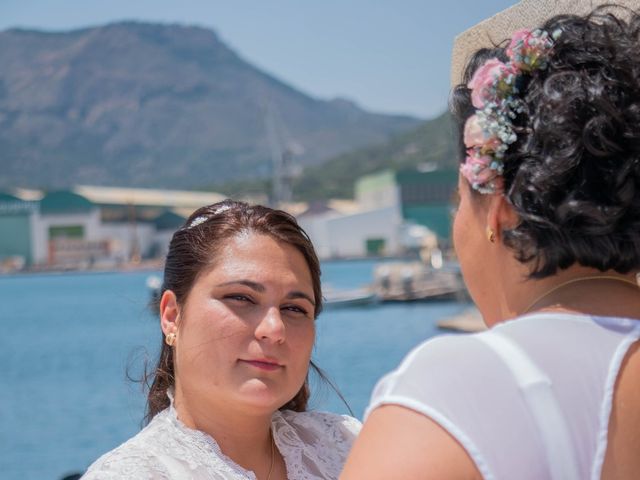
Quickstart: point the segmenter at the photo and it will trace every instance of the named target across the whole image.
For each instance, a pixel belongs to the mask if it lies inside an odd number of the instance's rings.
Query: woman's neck
[[[538,280],[526,279],[526,273],[522,270],[520,280],[504,281],[504,295],[499,303],[493,324],[521,315],[537,311],[558,311],[570,313],[638,318],[640,310],[640,289],[634,274],[623,275],[616,272],[602,272],[589,268],[575,266],[549,277]]]
[[[206,433],[216,441],[223,453],[244,469],[252,471],[256,474],[257,478],[266,478],[273,458],[277,451],[272,442],[271,431],[271,415],[251,415],[229,408],[215,408],[210,405],[200,405],[193,397],[182,394],[180,387],[176,384],[174,406],[179,420],[188,427]]]

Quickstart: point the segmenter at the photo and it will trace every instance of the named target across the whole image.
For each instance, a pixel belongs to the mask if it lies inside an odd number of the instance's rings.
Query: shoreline
[[[136,263],[124,263],[116,266],[92,267],[57,267],[51,266],[33,267],[17,270],[0,271],[0,278],[13,276],[36,275],[55,275],[85,273],[122,273],[147,271],[152,272],[162,270],[164,266],[164,258],[160,259],[147,260]],[[355,262],[376,261],[380,262],[416,260],[411,256],[367,256],[363,257],[334,257],[320,260],[321,264],[333,262]]]

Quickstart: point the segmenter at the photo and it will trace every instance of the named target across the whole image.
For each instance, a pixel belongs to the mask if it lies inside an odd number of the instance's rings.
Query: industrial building
[[[25,190],[0,193],[0,270],[28,268],[111,268],[147,259],[164,257],[172,234],[194,210],[202,206],[220,201],[226,198],[218,193],[84,186],[79,186],[69,190],[48,192]],[[290,204],[284,208],[297,217],[301,225],[308,233],[322,259],[335,258],[402,255],[408,252],[448,245],[451,226],[452,207],[457,178],[456,171],[421,171],[415,170],[387,170],[362,177],[355,184],[355,201],[334,200],[318,204]]]
[[[355,207],[348,213],[329,208],[302,213],[298,219],[311,238],[321,258],[334,258],[401,255],[426,248],[433,248],[437,245],[448,247],[450,241],[451,221],[457,181],[457,171],[425,169],[387,170],[361,177],[355,184]]]
[[[80,186],[70,190],[47,192],[20,190],[9,193],[0,193],[0,264],[12,263],[18,266],[64,268],[112,267],[146,258],[160,257],[164,254],[172,234],[192,211],[201,206],[223,200],[224,196],[214,193]]]

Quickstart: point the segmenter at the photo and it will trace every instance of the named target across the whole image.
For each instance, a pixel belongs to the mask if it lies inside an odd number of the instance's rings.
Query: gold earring
[[[170,334],[166,335],[165,342],[168,346],[173,346],[175,342],[176,338],[176,334],[174,333],[168,333]]]
[[[496,237],[496,235],[494,231],[489,227],[487,227],[486,230],[486,236],[488,241],[492,243],[495,243]]]

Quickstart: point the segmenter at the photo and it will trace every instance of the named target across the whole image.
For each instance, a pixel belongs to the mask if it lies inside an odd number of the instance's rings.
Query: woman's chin
[[[273,385],[260,379],[251,379],[243,385],[238,394],[238,401],[244,405],[258,413],[271,414],[277,410],[296,394],[295,392],[290,395],[283,395],[283,389]]]

